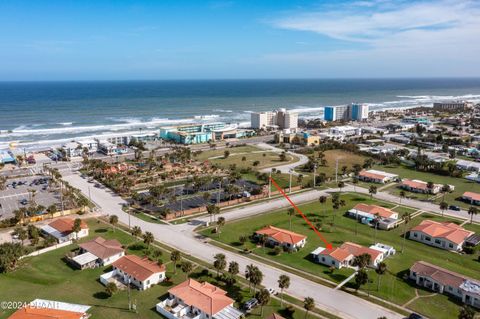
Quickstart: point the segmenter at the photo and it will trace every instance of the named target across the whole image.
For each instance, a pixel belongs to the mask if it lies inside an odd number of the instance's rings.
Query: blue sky
[[[0,80],[79,80],[258,78],[367,78],[390,77],[447,77],[480,76],[480,2],[467,0],[398,1],[382,0],[322,1],[263,1],[259,0],[217,1],[56,1],[0,1]]]

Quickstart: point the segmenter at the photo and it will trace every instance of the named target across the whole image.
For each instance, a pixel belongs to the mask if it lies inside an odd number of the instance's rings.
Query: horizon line
[[[173,78],[169,79],[63,79],[23,80],[0,80],[0,83],[24,83],[33,82],[37,83],[44,82],[159,82],[206,81],[303,81],[308,80],[312,81],[339,80],[411,80],[452,80],[456,79],[463,80],[469,79],[471,80],[480,79],[480,75],[478,76],[451,76],[429,77],[414,77],[416,76],[408,77],[322,77],[312,78],[308,77],[276,78],[181,78],[177,79]]]

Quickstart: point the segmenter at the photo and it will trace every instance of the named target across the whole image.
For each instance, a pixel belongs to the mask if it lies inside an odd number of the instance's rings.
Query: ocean
[[[20,148],[33,149],[60,144],[78,137],[88,138],[105,136],[125,132],[143,132],[155,130],[162,126],[185,123],[219,121],[248,126],[251,111],[266,111],[281,107],[298,110],[300,118],[315,118],[322,117],[324,106],[345,104],[353,102],[369,103],[370,110],[419,106],[430,106],[436,101],[464,99],[480,102],[480,79],[378,79],[370,80],[327,79],[321,80],[221,80],[147,81],[93,81],[71,82],[0,82],[0,149],[7,148],[13,142]]]

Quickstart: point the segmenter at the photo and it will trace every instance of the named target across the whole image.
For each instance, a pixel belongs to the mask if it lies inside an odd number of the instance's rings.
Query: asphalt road
[[[106,189],[91,188],[89,183],[77,174],[72,174],[64,178],[72,185],[81,190],[84,194],[88,194],[90,188],[91,198],[100,208],[104,214],[117,215],[122,223],[132,226],[139,226],[144,232],[149,231],[153,233],[156,239],[189,255],[213,263],[213,256],[218,253],[224,253],[228,261],[236,260],[243,271],[247,265],[254,264],[260,268],[265,277],[263,282],[264,286],[276,289],[278,277],[285,272],[260,262],[230,252],[204,242],[202,238],[197,238],[193,230],[195,226],[186,224],[180,225],[166,225],[149,223],[129,215],[120,208],[126,201]],[[318,284],[293,274],[289,274],[291,281],[290,288],[286,291],[292,296],[302,299],[308,296],[314,298],[318,307],[343,318],[350,319],[369,319],[384,316],[390,319],[400,319],[402,316],[389,310],[347,293]],[[285,200],[281,198],[255,205],[255,209],[244,208],[227,213],[226,217],[231,218],[237,215],[246,215],[255,212],[272,210],[276,208],[283,207]],[[313,191],[292,196],[292,200],[299,202],[318,198],[320,192]]]

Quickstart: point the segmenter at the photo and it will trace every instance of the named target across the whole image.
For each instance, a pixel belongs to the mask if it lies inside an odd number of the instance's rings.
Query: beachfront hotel
[[[195,144],[206,143],[210,141],[214,141],[235,138],[249,137],[255,135],[254,131],[250,130],[238,129],[236,125],[227,125],[221,122],[214,122],[216,123],[196,124],[164,127],[160,128],[160,136],[162,139],[172,141],[181,144]]]
[[[256,112],[251,114],[251,127],[254,129],[270,129],[293,130],[298,128],[298,113],[294,112],[282,108],[277,110],[265,112]]]
[[[348,121],[362,121],[368,119],[369,110],[369,106],[366,104],[361,104],[353,103],[348,105],[332,106],[326,106],[324,109],[324,120],[329,121],[337,121],[341,120]]]

